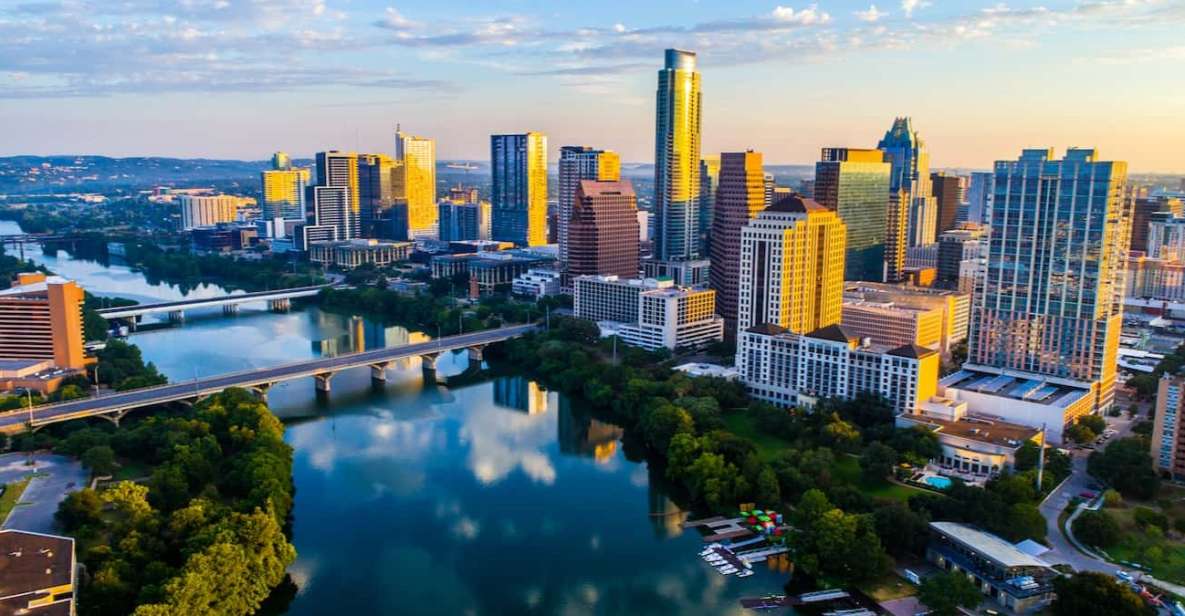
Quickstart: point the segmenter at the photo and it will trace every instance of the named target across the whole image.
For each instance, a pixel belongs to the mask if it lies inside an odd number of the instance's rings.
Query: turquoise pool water
[[[937,489],[944,490],[951,486],[952,482],[950,478],[939,476],[929,476],[924,479],[925,483]]]

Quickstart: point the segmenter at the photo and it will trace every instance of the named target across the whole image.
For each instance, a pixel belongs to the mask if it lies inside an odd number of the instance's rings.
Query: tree
[[[1088,472],[1106,482],[1119,491],[1123,496],[1144,500],[1150,500],[1156,496],[1160,487],[1160,478],[1153,469],[1148,440],[1141,437],[1129,437],[1112,442],[1109,446],[1100,451],[1093,452],[1088,459]]]
[[[1086,444],[1092,442],[1098,438],[1098,434],[1085,425],[1080,423],[1076,423],[1065,430],[1066,436],[1071,440],[1080,444]]]
[[[1009,531],[1006,536],[1022,539],[1030,538],[1041,540],[1045,538],[1046,532],[1046,521],[1035,504],[1031,503],[1015,503],[1008,508],[1007,525]]]
[[[112,448],[104,445],[89,448],[82,454],[81,459],[82,464],[96,475],[110,475],[116,469],[115,454]]]
[[[1086,427],[1097,435],[1102,434],[1106,429],[1106,421],[1102,416],[1096,415],[1086,415],[1078,418],[1077,423]]]
[[[1054,589],[1057,596],[1051,606],[1052,616],[1150,616],[1156,612],[1144,603],[1140,597],[1109,575],[1092,572],[1084,572],[1054,579]]]
[[[640,428],[647,442],[654,451],[665,452],[674,436],[681,433],[692,433],[694,429],[694,423],[687,411],[664,400],[659,404],[647,409],[642,414]]]
[[[983,595],[965,574],[954,572],[933,574],[923,580],[918,590],[918,600],[927,607],[934,616],[955,616],[960,613],[958,608],[962,607],[973,609],[983,600]]]
[[[55,514],[55,518],[62,528],[68,532],[75,532],[86,526],[95,524],[101,521],[103,502],[96,491],[89,488],[85,488],[71,493],[63,500]]]
[[[866,447],[860,457],[860,465],[864,480],[871,483],[883,481],[890,474],[897,460],[897,453],[893,448],[878,442],[873,442]]]
[[[888,565],[888,558],[876,534],[871,516],[848,514],[839,509],[832,509],[823,514],[814,527],[815,535],[813,539],[817,557],[818,571],[821,575],[849,584],[854,584],[874,579],[882,573]]]
[[[1120,540],[1121,530],[1118,524],[1111,515],[1103,511],[1085,511],[1076,518],[1072,527],[1075,537],[1086,545],[1102,548],[1107,548]]]
[[[855,425],[844,420],[837,414],[830,414],[825,421],[821,435],[824,442],[838,450],[846,452],[854,452],[861,440],[861,435]]]
[[[904,503],[894,501],[878,507],[872,512],[876,531],[887,551],[896,558],[909,554],[917,556],[924,555],[929,535],[929,516],[924,512],[916,512],[909,509]]]

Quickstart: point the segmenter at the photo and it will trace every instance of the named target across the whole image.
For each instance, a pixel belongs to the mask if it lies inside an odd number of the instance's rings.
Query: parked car
[[[1088,500],[1093,499],[1098,495],[1094,492],[1088,491],[1084,491],[1079,494],[1080,498],[1081,497]]]

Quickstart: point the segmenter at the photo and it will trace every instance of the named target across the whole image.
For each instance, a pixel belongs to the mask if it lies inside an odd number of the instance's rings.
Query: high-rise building
[[[985,223],[990,213],[990,201],[992,193],[992,185],[994,178],[994,172],[973,172],[970,177],[967,193],[967,213],[966,220],[960,222]]]
[[[485,201],[479,201],[474,203],[443,201],[438,206],[439,240],[444,241],[458,241],[489,240],[490,234],[491,204]]]
[[[1052,150],[1025,150],[1018,160],[996,162],[986,265],[974,298],[967,364],[962,371],[943,380],[948,396],[967,401],[971,407],[1028,425],[1048,424],[1050,441],[1060,442],[1064,425],[1085,413],[1108,410],[1113,402],[1122,311],[1129,202],[1124,197],[1127,163],[1100,161],[1094,149],[1069,149],[1062,160],[1054,159]]]
[[[940,235],[937,248],[935,285],[941,288],[972,292],[975,278],[982,263],[982,251],[986,243],[988,232],[986,227],[973,223],[962,223],[959,227],[944,232]]]
[[[280,218],[286,220],[304,220],[306,214],[305,193],[310,177],[310,169],[274,169],[261,172],[262,194],[262,202],[261,206],[263,218],[270,221]]]
[[[359,226],[360,218],[352,207],[349,188],[343,186],[313,186],[313,226],[334,229],[334,240],[347,240],[361,237]]]
[[[726,336],[731,339],[735,336],[737,323],[738,285],[742,229],[766,207],[766,197],[762,153],[751,151],[723,153],[720,157],[719,177],[711,233],[711,267],[709,276],[711,286],[716,292],[716,311],[725,320]]]
[[[654,209],[655,213],[654,254],[658,260],[692,260],[700,257],[699,249],[701,134],[701,106],[700,75],[696,68],[696,56],[693,52],[667,48],[663,68],[658,73],[655,160],[655,188]]]
[[[1132,211],[1129,250],[1149,251],[1150,224],[1155,214],[1167,213],[1168,217],[1179,218],[1185,215],[1182,200],[1177,198],[1163,196],[1148,198],[1135,198]],[[1165,220],[1162,216],[1159,220]]]
[[[465,204],[479,203],[479,192],[477,187],[465,187],[459,184],[449,188],[447,200],[452,203]]]
[[[795,333],[807,333],[839,322],[841,318],[846,227],[837,214],[814,201],[795,195],[786,195],[756,216],[742,231],[739,275],[738,324],[740,332],[767,322]]]
[[[823,148],[820,162],[816,163],[814,194],[817,202],[838,213],[847,228],[846,280],[883,280],[891,165],[887,162],[885,153],[880,150],[841,148]]]
[[[709,155],[702,158],[700,162],[700,188],[699,221],[700,239],[699,254],[704,255],[709,255],[711,250],[711,242],[717,189],[721,164],[721,159],[719,155]]]
[[[408,235],[409,239],[435,238],[437,234],[436,166],[435,141],[431,138],[409,135],[396,128],[396,158],[401,164],[404,183],[401,196],[406,199]]]
[[[568,254],[567,273],[571,276],[594,275],[613,275],[629,279],[639,275],[639,249],[636,196],[629,181],[607,181],[581,180],[576,191],[568,225]]]
[[[936,233],[940,234],[955,227],[957,223],[957,215],[965,194],[965,178],[944,172],[935,172],[930,175],[931,186],[936,206]]]
[[[1160,380],[1156,401],[1150,450],[1154,469],[1177,480],[1185,479],[1185,411],[1182,405],[1185,400],[1185,375],[1165,373]]]
[[[392,185],[395,162],[391,157],[380,154],[360,154],[357,159],[360,212],[359,216],[360,226],[359,233],[361,237],[373,238],[379,236],[379,221],[385,218],[387,212],[394,204],[394,194]]]
[[[491,135],[492,194],[492,239],[500,241],[509,241],[524,246],[546,245],[547,231],[547,137],[538,131],[522,134]]]
[[[179,199],[181,214],[181,230],[190,230],[200,227],[214,226],[220,223],[235,222],[238,217],[238,210],[241,198],[230,195],[181,195]]]
[[[94,361],[84,355],[83,313],[84,292],[75,282],[56,276],[48,276],[43,273],[20,273],[13,287],[0,291],[0,360],[51,361],[55,367],[69,369],[82,368]]]
[[[877,146],[887,154],[891,163],[890,190],[891,196],[903,191],[908,193],[907,209],[908,214],[907,237],[909,246],[925,245],[935,242],[937,226],[937,207],[931,193],[929,165],[929,155],[922,140],[913,128],[910,117],[895,118],[893,126]]]
[[[886,217],[885,248],[884,273],[883,278],[885,282],[896,283],[904,282],[906,278],[906,262],[908,251],[908,208],[909,196],[906,191],[898,191],[889,195]]]
[[[292,168],[290,156],[286,152],[278,151],[273,154],[272,161],[272,170],[287,170]]]
[[[588,180],[607,182],[615,182],[620,180],[620,158],[616,152],[596,149],[586,146],[563,146],[560,151],[560,159],[558,165],[558,191],[557,196],[558,214],[556,231],[561,264],[569,260],[568,229],[576,197],[581,181]]]
[[[332,216],[343,216],[349,221],[339,226],[339,240],[360,237],[361,216],[360,195],[358,176],[358,157],[356,153],[333,150],[316,153],[317,186],[344,188],[346,208],[344,213],[337,213]],[[345,230],[347,224],[353,234],[345,236],[340,235],[341,230]],[[314,210],[314,216],[321,216],[320,212]],[[315,202],[313,208],[318,208]]]

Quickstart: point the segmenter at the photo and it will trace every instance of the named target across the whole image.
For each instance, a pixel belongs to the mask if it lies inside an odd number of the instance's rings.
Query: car
[[[1088,491],[1084,491],[1079,494],[1079,496],[1085,499],[1093,499],[1098,495],[1094,492]]]

